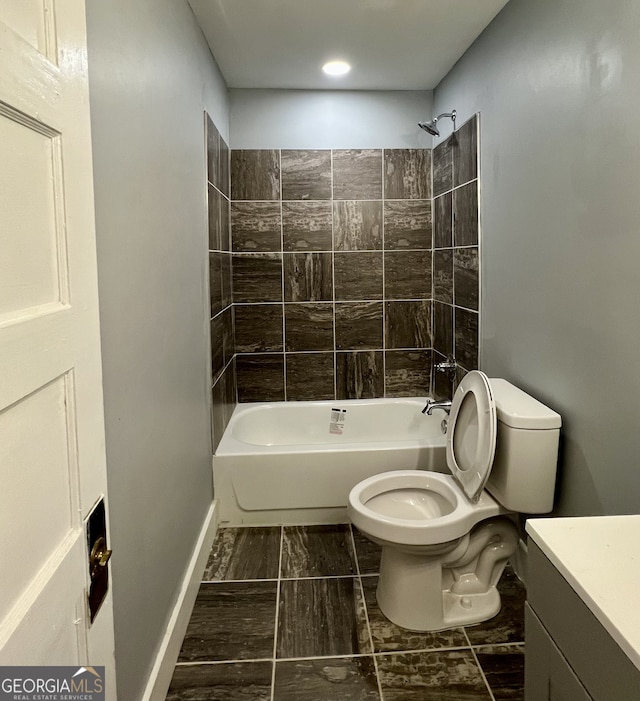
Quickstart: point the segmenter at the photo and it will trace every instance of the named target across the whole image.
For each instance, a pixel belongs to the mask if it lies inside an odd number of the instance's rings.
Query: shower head
[[[439,136],[440,134],[436,126],[436,120],[431,120],[428,122],[418,122],[418,126],[430,134],[434,136]]]
[[[440,133],[437,127],[437,123],[440,118],[446,117],[451,118],[453,122],[453,128],[455,131],[455,122],[457,113],[456,110],[453,110],[449,113],[443,113],[439,115],[431,120],[426,122],[418,122],[418,126],[422,129],[426,131],[430,134],[434,136],[439,136]]]

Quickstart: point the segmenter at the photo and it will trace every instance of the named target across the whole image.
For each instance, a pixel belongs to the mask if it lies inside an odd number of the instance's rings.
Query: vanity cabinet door
[[[526,644],[525,667],[525,701],[592,701],[592,697],[587,692],[564,657],[551,638],[531,607],[526,603],[525,608],[525,636]]]

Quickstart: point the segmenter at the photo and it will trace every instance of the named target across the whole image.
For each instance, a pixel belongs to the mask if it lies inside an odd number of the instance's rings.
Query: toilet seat
[[[446,445],[446,454],[447,464],[451,473],[472,503],[477,503],[482,493],[492,468],[495,455],[497,428],[497,417],[495,403],[488,377],[480,371],[475,370],[468,373],[459,384],[453,399],[448,426]]]
[[[471,371],[462,380],[453,398],[446,444],[447,462],[451,475],[421,470],[394,471],[378,474],[362,481],[351,490],[348,500],[348,513],[352,522],[358,529],[381,542],[409,545],[428,545],[443,544],[466,535],[480,521],[508,512],[484,490],[495,457],[497,426],[496,406],[487,376],[479,371]]]
[[[505,510],[485,491],[476,503],[471,503],[466,499],[452,476],[423,470],[402,470],[382,473],[364,480],[351,489],[348,500],[348,513],[353,524],[364,533],[386,542],[411,545],[432,545],[454,540],[467,534],[480,521],[501,514]],[[428,516],[422,519],[416,517],[411,506],[407,511],[407,517],[403,518],[379,508],[376,502],[378,497],[393,498],[394,493],[404,492],[408,494],[412,490],[423,493],[424,497],[435,494],[437,499],[450,504],[450,508],[444,507],[441,515]]]

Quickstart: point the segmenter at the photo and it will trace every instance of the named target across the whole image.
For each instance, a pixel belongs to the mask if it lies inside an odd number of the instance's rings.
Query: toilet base
[[[388,544],[383,545],[377,594],[377,600],[383,614],[392,622],[405,629],[416,631],[434,631],[478,623],[493,617],[501,610],[501,599],[496,587],[509,557],[513,555],[518,542],[517,529],[509,519],[497,518],[478,524],[468,536],[444,545],[444,551],[428,553],[421,549]]]
[[[383,614],[392,622],[405,629],[415,631],[435,631],[482,622],[496,615],[501,609],[501,599],[496,587],[492,585],[485,592],[458,594],[442,588],[442,562],[437,558],[430,559],[401,552],[392,548],[384,548],[380,577],[376,594],[378,604]]]

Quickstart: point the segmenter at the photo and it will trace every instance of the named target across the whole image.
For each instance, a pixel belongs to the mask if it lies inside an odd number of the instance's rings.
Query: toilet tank
[[[505,379],[489,379],[496,406],[497,416],[497,434],[495,460],[485,488],[507,509],[524,513],[547,513],[553,509],[561,416]]]

